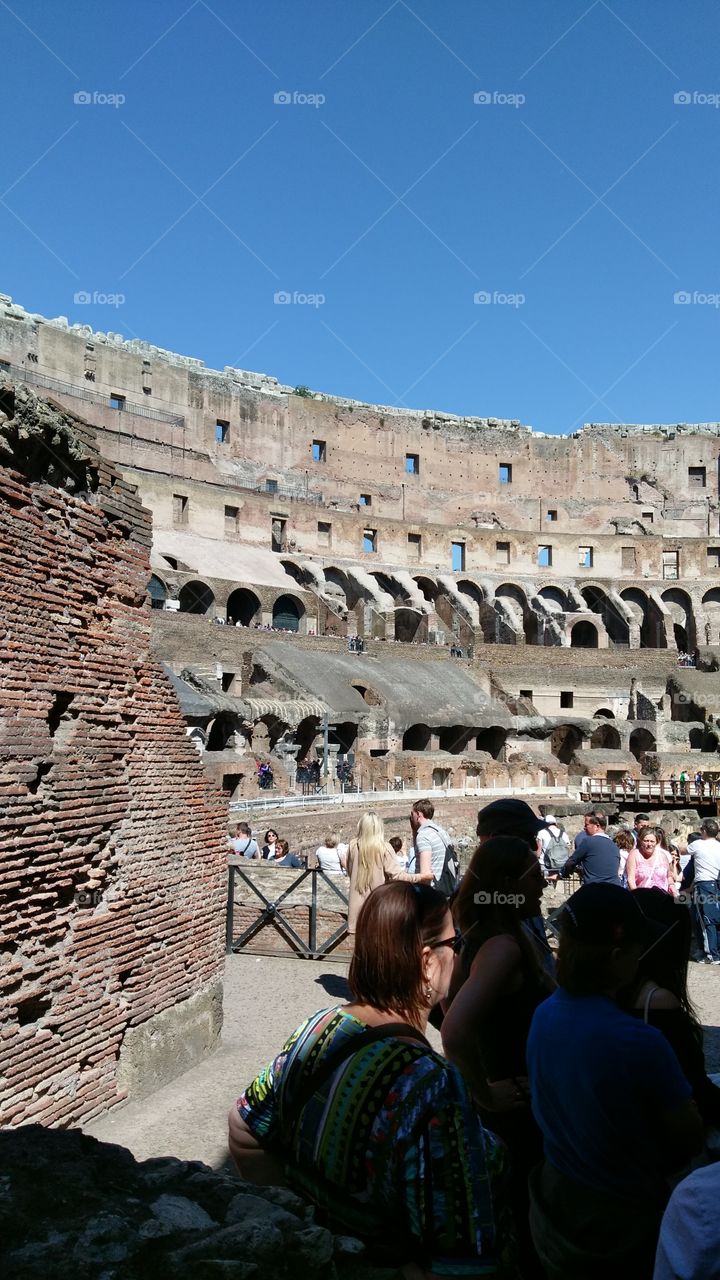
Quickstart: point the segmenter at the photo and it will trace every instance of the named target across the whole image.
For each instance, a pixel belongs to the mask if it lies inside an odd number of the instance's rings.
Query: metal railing
[[[2,370],[15,380],[31,384],[107,408],[114,408],[118,412],[126,412],[136,415],[177,425],[184,425],[184,418],[180,415],[174,414],[167,411],[124,399],[123,406],[113,406],[110,401],[110,396],[91,391],[85,388],[56,379],[32,370],[11,364],[2,365]]]
[[[372,805],[382,801],[395,799],[402,795],[411,800],[429,796],[445,798],[483,798],[492,799],[508,795],[535,795],[545,797],[563,797],[576,798],[579,794],[577,789],[558,786],[527,786],[463,787],[411,787],[404,783],[400,790],[394,787],[383,790],[356,790],[327,794],[270,796],[231,801],[228,808],[231,813],[252,813],[265,811],[269,809],[310,808],[326,808],[350,806],[361,804]]]
[[[636,805],[641,801],[658,801],[662,804],[673,804],[682,807],[694,804],[716,804],[720,799],[720,775],[717,780],[708,780],[699,788],[693,780],[684,783],[665,780],[654,781],[649,779],[635,780],[632,784],[593,778],[584,779],[581,788],[581,799],[591,801],[610,799],[617,802]]]
[[[297,957],[308,959],[319,959],[330,954],[347,933],[347,924],[345,920],[328,938],[318,941],[318,877],[337,895],[345,915],[348,908],[348,899],[328,875],[317,869],[301,871],[295,880],[274,900],[267,897],[261,888],[240,866],[230,863],[228,867],[228,881],[226,927],[226,954],[247,951],[259,955],[277,956],[278,950],[251,949],[252,940],[268,925],[279,931],[284,941],[289,942]],[[236,892],[238,879],[250,889],[260,902],[257,918],[235,938],[234,933],[235,907],[247,907],[247,903],[236,903]],[[279,908],[293,905],[286,901],[309,877],[310,881],[310,902],[295,903],[304,908],[308,907],[306,938],[301,936]]]

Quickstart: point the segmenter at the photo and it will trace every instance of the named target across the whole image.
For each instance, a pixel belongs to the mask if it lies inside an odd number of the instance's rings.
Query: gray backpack
[[[559,836],[553,836],[551,830],[547,828],[551,838],[544,852],[544,861],[546,870],[559,873],[570,855],[569,845],[563,840],[564,830],[563,826],[558,824]]]

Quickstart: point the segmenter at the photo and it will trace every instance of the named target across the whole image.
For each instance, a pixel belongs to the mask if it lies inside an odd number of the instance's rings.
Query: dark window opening
[[[706,470],[705,466],[690,466],[688,469],[688,480],[691,487],[706,488]]]
[[[574,695],[572,691],[561,691],[560,696],[560,708],[569,709],[573,708],[574,702]]]

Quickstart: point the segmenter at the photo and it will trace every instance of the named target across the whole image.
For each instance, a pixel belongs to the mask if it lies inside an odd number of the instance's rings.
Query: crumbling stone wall
[[[63,1125],[91,1116],[130,1094],[146,1091],[183,1069],[213,1044],[220,1030],[225,878],[224,805],[202,771],[171,687],[150,650],[149,574],[150,518],[130,485],[97,455],[92,428],[30,393],[7,385],[0,387],[0,561],[2,640],[0,647],[0,1012],[0,1122]]]

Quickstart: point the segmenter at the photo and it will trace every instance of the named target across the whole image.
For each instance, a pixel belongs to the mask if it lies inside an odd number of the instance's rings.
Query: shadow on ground
[[[331,997],[343,1000],[350,1000],[350,990],[346,978],[341,975],[333,973],[320,974],[314,981],[324,989]]]

